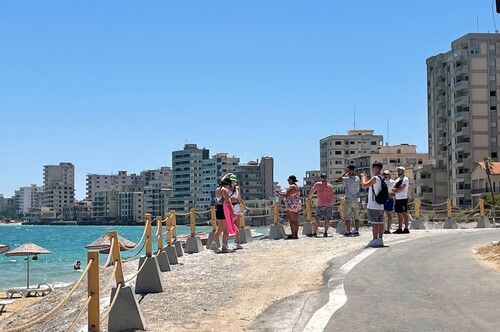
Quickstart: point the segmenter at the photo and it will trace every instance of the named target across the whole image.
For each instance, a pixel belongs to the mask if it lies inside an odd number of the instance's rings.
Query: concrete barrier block
[[[305,235],[310,235],[312,234],[313,224],[309,221],[308,221],[304,223],[302,229],[302,234]]]
[[[176,252],[176,248],[174,245],[170,245],[162,249],[166,252],[170,264],[173,265],[178,264],[178,256]]]
[[[184,250],[181,242],[177,240],[174,240],[172,244],[174,245],[176,249],[176,253],[178,257],[179,257],[183,256],[184,252]]]
[[[422,220],[420,219],[414,219],[412,220],[411,221],[411,229],[425,229],[425,226]]]
[[[477,224],[477,228],[492,228],[492,226],[488,218],[486,217],[482,217],[478,219]]]
[[[111,309],[108,319],[108,331],[111,332],[127,331],[132,330],[137,330],[146,331],[146,326],[145,321],[134,293],[132,286],[123,286],[118,294],[114,305]],[[113,300],[116,293],[116,288],[112,288],[111,295],[111,301]]]
[[[208,236],[206,247],[208,249],[209,249],[211,245],[214,240],[214,238],[215,232],[210,232]],[[215,239],[217,242],[217,244],[221,244],[220,243],[219,239]],[[220,247],[220,246],[221,245],[217,246]]]
[[[285,232],[283,226],[277,225],[272,225],[269,233],[269,237],[270,239],[277,240],[285,238]]]
[[[443,229],[458,229],[458,225],[456,221],[450,218],[447,218],[444,223],[443,225]]]
[[[142,256],[139,260],[139,269],[144,264],[137,276],[135,288],[135,294],[152,293],[156,293],[163,292],[164,288],[161,276],[157,258],[156,256],[150,257]]]
[[[164,272],[171,271],[170,263],[168,259],[168,256],[166,252],[162,250],[157,255],[158,264],[161,272]]]
[[[242,228],[244,229],[240,229],[240,243],[245,243],[252,242],[253,240],[251,232],[251,230],[246,228]]]
[[[198,253],[204,250],[202,243],[201,238],[197,236],[191,237],[193,236],[189,236],[186,241],[185,252],[188,253]]]
[[[343,220],[342,220],[337,223],[336,233],[343,234],[347,232],[346,225],[345,221]]]

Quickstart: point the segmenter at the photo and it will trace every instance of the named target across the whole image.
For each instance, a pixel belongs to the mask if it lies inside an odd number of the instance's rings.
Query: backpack
[[[381,189],[378,194],[375,195],[374,190],[372,185],[372,191],[375,197],[375,199],[376,203],[381,204],[382,204],[386,203],[389,197],[389,194],[387,185],[383,179],[378,175],[377,176],[381,181]]]

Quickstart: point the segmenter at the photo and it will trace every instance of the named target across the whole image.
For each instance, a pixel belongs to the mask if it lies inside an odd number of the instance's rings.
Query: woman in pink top
[[[300,197],[300,191],[298,186],[296,183],[297,179],[294,175],[290,175],[288,179],[289,187],[283,194],[279,189],[274,190],[279,196],[285,199],[286,213],[290,223],[291,233],[286,239],[298,239],[298,232],[299,228],[298,219],[298,213],[302,207],[302,203]]]

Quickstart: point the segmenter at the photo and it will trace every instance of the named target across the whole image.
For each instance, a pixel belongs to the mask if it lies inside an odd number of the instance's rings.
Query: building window
[[[335,145],[342,145],[342,142],[340,141],[335,141]]]
[[[496,90],[492,90],[494,91],[490,91],[490,96],[496,96]]]
[[[335,150],[335,155],[341,155],[342,153],[342,151],[337,150],[336,152]]]
[[[471,42],[470,49],[470,53],[472,54],[476,54],[474,55],[480,54],[480,45],[479,43]]]

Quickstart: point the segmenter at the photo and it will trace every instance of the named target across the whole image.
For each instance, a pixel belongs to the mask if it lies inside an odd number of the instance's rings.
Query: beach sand
[[[200,253],[180,257],[180,264],[172,266],[172,271],[161,274],[165,289],[164,293],[148,294],[143,296],[137,295],[148,331],[246,331],[256,317],[274,302],[296,293],[316,288],[323,283],[322,275],[331,259],[362,249],[371,240],[371,229],[363,226],[360,237],[346,238],[338,234],[327,238],[310,238],[302,236],[297,240],[262,240],[244,244],[245,249],[229,254],[216,254],[208,249]],[[54,307],[66,294],[64,289],[59,289],[33,303],[19,301],[19,309],[7,306],[9,312],[17,310],[13,315],[0,315],[0,329],[10,328],[27,323]],[[86,289],[84,284],[65,306],[51,318],[25,331],[66,331],[78,313],[85,300]],[[443,230],[440,223],[427,224],[425,230],[412,230],[410,234],[384,236],[386,244],[390,245],[391,241],[406,238],[417,238],[453,232],[466,232],[472,230],[464,229]],[[137,261],[124,264],[125,279],[137,270]],[[86,331],[86,313],[76,326],[78,331]],[[101,311],[105,310],[109,303],[109,291],[101,301]],[[491,255],[487,259],[495,261],[500,267],[500,255]],[[103,286],[111,272],[108,268],[101,278]],[[465,228],[475,228],[475,222],[458,226]],[[101,326],[101,330],[107,330],[107,320]],[[483,257],[488,257],[487,253],[477,251]]]

